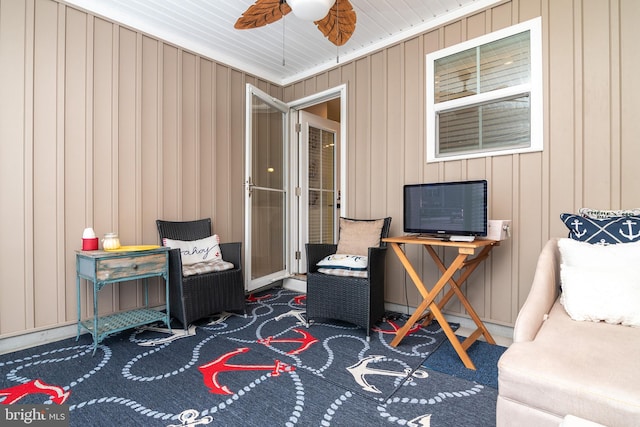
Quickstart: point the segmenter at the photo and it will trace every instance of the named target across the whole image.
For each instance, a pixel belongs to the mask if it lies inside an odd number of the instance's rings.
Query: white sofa
[[[640,426],[640,328],[597,322],[572,320],[559,302],[560,280],[560,255],[557,239],[551,239],[541,251],[530,292],[517,318],[514,329],[514,341],[498,362],[498,374],[499,393],[497,401],[497,426],[540,427],[560,425],[566,416],[570,415],[611,427],[622,426]],[[606,283],[602,283],[603,292],[607,292]]]

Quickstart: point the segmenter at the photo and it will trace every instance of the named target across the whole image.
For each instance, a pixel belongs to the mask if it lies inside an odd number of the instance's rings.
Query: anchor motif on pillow
[[[629,219],[623,223],[623,225],[627,225],[628,229],[628,234],[625,234],[622,228],[621,227],[619,231],[622,236],[625,237],[631,241],[638,239],[639,236],[640,238],[640,230],[637,234],[633,234],[633,226],[638,224],[635,222],[630,219]]]
[[[595,244],[609,244],[626,243],[640,241],[640,216],[633,216],[615,217],[604,219],[595,219],[573,214],[564,213],[560,215],[563,222],[569,231],[569,238],[579,241]]]

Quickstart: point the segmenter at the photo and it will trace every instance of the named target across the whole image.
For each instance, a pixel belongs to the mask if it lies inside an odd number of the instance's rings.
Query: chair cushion
[[[381,235],[384,224],[384,219],[370,220],[355,220],[344,218],[340,218],[340,225],[338,245],[336,253],[341,254],[349,254],[367,256],[369,247],[376,247],[380,246]]]
[[[180,249],[182,262],[183,266],[217,260],[222,260],[222,256],[219,244],[220,239],[218,235],[215,234],[206,238],[198,240],[188,241],[175,240],[166,238],[163,239],[163,245],[168,247]]]
[[[317,272],[329,275],[339,276],[346,277],[367,278],[368,274],[367,270],[357,270],[334,268],[318,268]]]
[[[232,263],[225,261],[221,259],[209,261],[186,265],[183,264],[183,275],[184,277],[200,274],[223,271],[235,268]]]

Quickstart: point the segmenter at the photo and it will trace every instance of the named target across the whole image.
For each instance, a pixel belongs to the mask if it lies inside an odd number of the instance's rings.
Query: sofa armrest
[[[558,238],[552,238],[547,243],[542,250],[539,256],[531,288],[526,300],[517,317],[514,328],[513,339],[514,343],[533,340],[537,334],[558,296],[560,285],[560,256],[557,244]]]

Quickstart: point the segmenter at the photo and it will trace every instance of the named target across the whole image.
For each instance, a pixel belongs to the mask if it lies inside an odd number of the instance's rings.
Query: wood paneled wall
[[[282,96],[280,87],[114,23],[51,0],[0,0],[0,235],[6,243],[0,248],[0,338],[76,322],[75,250],[80,249],[83,229],[92,226],[100,237],[111,230],[118,233],[122,244],[157,244],[156,218],[180,220],[212,216],[215,230],[227,241],[243,239],[244,100],[246,83],[250,83],[275,96]],[[99,295],[99,311],[109,312],[136,307],[143,303],[141,283],[104,288]],[[164,301],[164,287],[155,282],[151,288],[150,302],[156,306]],[[92,300],[82,287],[82,310],[91,312]]]
[[[640,35],[636,26],[640,19],[640,2],[630,0],[512,0],[432,30],[421,35],[286,87],[285,100],[293,100],[345,82],[348,86],[348,138],[348,215],[356,217],[393,217],[391,234],[402,234],[402,185],[408,183],[472,179],[488,179],[490,188],[490,218],[513,220],[513,237],[494,250],[489,260],[471,276],[467,294],[480,316],[497,324],[512,325],[529,290],[539,252],[550,236],[567,236],[559,217],[560,213],[575,211],[584,205],[601,209],[640,207],[640,168],[632,166],[640,154],[640,121],[634,118],[640,113],[639,85],[636,72],[640,64],[640,51],[633,45]],[[544,152],[425,164],[425,54],[538,16],[542,17],[544,96]],[[387,302],[414,307],[422,300],[393,253],[388,253]],[[427,284],[437,280],[437,270],[430,257],[419,248],[407,248],[410,257]],[[460,305],[452,302],[447,308],[450,313],[463,314]],[[444,258],[451,260],[455,252],[444,252]]]
[[[640,52],[637,48],[640,3],[635,0],[511,0],[283,88],[188,51],[51,0],[0,0],[0,237],[0,338],[76,322],[75,254],[84,228],[91,225],[99,235],[116,230],[123,244],[157,243],[155,218],[182,219],[212,216],[215,230],[231,241],[243,239],[244,98],[246,82],[284,100],[294,100],[345,83],[348,87],[348,106],[341,119],[347,120],[349,216],[366,217],[393,216],[392,233],[402,233],[402,185],[406,183],[483,178],[490,180],[490,218],[514,220],[513,238],[495,250],[490,260],[473,275],[468,293],[483,319],[511,326],[529,289],[539,251],[549,237],[566,235],[558,215],[585,206],[604,208],[640,207],[640,169],[633,165],[640,156],[639,85]],[[543,23],[545,148],[543,152],[426,165],[425,160],[425,53],[539,16]],[[386,297],[390,303],[416,305],[419,296],[390,252]],[[141,303],[141,285],[103,290],[100,311],[121,310]],[[409,253],[427,282],[437,277],[431,260],[413,248]],[[156,304],[165,299],[158,285],[151,296]],[[448,310],[459,314],[460,308],[454,304]],[[83,294],[83,310],[91,303]]]

